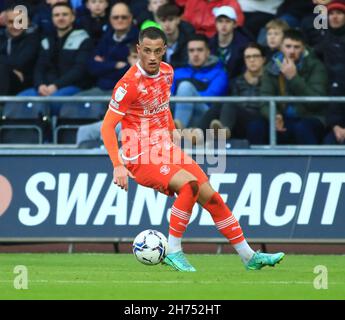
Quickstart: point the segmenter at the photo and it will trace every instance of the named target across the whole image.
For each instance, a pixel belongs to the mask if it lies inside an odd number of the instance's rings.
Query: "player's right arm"
[[[113,172],[113,182],[123,189],[128,190],[128,176],[134,179],[134,176],[128,171],[124,165],[119,153],[118,143],[117,138],[115,131],[116,125],[120,122],[123,117],[122,115],[119,115],[109,110],[108,110],[106,114],[101,128],[101,132],[104,144],[107,150],[114,167]]]
[[[106,114],[101,128],[101,132],[104,144],[114,167],[113,174],[114,183],[127,191],[128,189],[128,177],[135,178],[127,169],[124,165],[120,155],[119,154],[118,142],[115,130],[116,125],[121,121],[130,105],[135,98],[136,93],[135,86],[131,86],[127,83],[119,82],[115,88],[111,100],[109,104],[109,108]]]

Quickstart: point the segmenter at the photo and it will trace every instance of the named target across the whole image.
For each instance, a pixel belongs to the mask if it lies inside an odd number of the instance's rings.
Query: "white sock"
[[[168,254],[175,253],[179,251],[182,251],[182,244],[181,246],[182,238],[180,237],[176,237],[170,234],[169,233],[168,240]]]
[[[234,248],[240,256],[242,260],[244,263],[248,263],[254,254],[255,253],[248,244],[246,240],[243,240],[242,242],[233,245]]]

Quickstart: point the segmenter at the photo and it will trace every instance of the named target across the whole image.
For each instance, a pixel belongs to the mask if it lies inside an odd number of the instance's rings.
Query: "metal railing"
[[[275,127],[275,121],[277,106],[278,103],[309,103],[307,104],[316,103],[345,103],[345,96],[339,97],[327,97],[329,96],[317,97],[306,96],[294,97],[291,96],[287,97],[266,96],[244,97],[177,97],[175,96],[170,98],[171,103],[185,102],[190,103],[241,103],[246,102],[262,104],[263,103],[268,103],[269,109],[269,146],[272,148],[276,147],[277,143],[277,139]],[[0,96],[0,103],[9,102],[71,102],[79,103],[82,102],[108,102],[111,97],[89,96],[79,96],[57,97],[26,97]]]

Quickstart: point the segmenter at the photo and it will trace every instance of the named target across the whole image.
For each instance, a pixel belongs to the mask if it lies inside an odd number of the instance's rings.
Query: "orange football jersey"
[[[109,104],[109,109],[114,112],[123,116],[122,121],[122,142],[123,154],[127,157],[134,157],[143,152],[148,148],[160,142],[169,143],[170,138],[169,131],[173,129],[173,122],[169,105],[170,91],[173,80],[173,68],[167,63],[161,62],[159,73],[155,75],[148,75],[139,64],[133,65],[116,85],[113,91],[112,98]]]

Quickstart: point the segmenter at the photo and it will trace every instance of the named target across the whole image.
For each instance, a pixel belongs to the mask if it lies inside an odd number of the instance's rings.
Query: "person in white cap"
[[[237,27],[237,15],[235,9],[229,6],[221,6],[213,9],[213,13],[216,19],[216,27],[217,33],[211,40],[210,46],[212,54],[218,56],[225,66],[228,73],[229,78],[232,79],[236,77],[244,71],[245,67],[244,68],[243,53],[244,49],[250,41]]]

